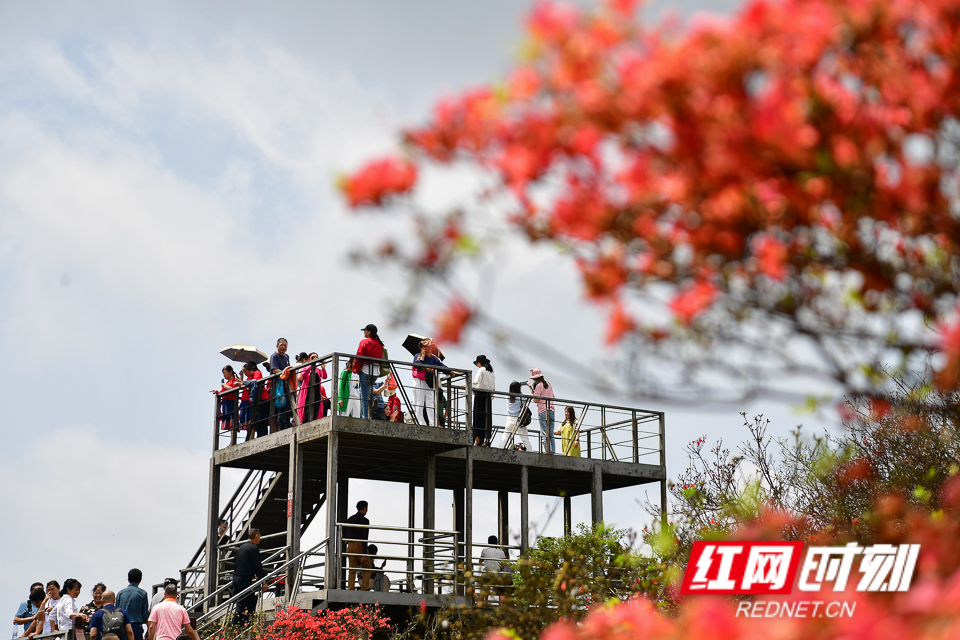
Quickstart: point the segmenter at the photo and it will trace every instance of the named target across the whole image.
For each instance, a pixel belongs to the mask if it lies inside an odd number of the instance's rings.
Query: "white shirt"
[[[474,380],[474,389],[482,391],[495,391],[495,377],[494,373],[481,366],[478,370],[478,372]]]
[[[59,630],[63,630],[72,629],[74,625],[73,619],[69,615],[79,613],[75,599],[68,594],[62,594],[57,606],[53,612],[56,616],[56,620]]]
[[[53,609],[45,614],[43,629],[43,633],[51,633],[52,629],[51,624],[56,614],[57,607],[62,598],[61,599],[53,600],[52,599],[47,602],[47,607],[53,607]]]
[[[501,561],[505,559],[506,557],[503,550],[498,548],[484,548],[481,553],[481,558],[484,569],[484,572],[500,572],[501,568]]]

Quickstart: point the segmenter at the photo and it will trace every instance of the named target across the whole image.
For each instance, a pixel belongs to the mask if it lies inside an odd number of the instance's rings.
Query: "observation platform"
[[[529,494],[563,497],[565,533],[572,530],[570,497],[590,494],[592,523],[603,522],[603,491],[659,482],[662,504],[665,500],[664,413],[580,400],[550,399],[556,416],[552,429],[559,429],[565,407],[573,407],[581,456],[563,455],[563,440],[555,435],[556,455],[544,452],[549,445],[540,430],[537,405],[531,395],[520,396],[533,415],[527,429],[532,447],[525,451],[503,446],[509,393],[491,392],[493,446],[472,446],[473,395],[471,370],[422,366],[435,374],[432,388],[412,377],[412,362],[368,359],[383,374],[371,383],[371,394],[361,393],[357,374],[344,374],[354,356],[337,352],[295,367],[285,387],[277,375],[262,379],[249,396],[255,400],[248,416],[240,413],[238,390],[220,393],[216,399],[209,493],[207,538],[182,574],[184,604],[208,621],[224,616],[239,594],[229,595],[233,550],[243,542],[251,526],[262,531],[261,550],[270,574],[256,593],[282,576],[286,587],[275,598],[309,608],[337,607],[359,602],[415,607],[424,599],[430,607],[464,599],[467,571],[479,564],[480,551],[489,545],[473,541],[473,490],[486,490],[498,493],[498,545],[512,559],[527,552],[529,542]],[[355,506],[347,503],[347,489],[352,478],[407,484],[409,501],[407,522],[371,524],[369,537],[381,550],[376,559],[385,561],[391,591],[350,591],[347,584],[348,553],[341,526]],[[437,488],[454,492],[456,530],[439,532],[435,526]],[[230,500],[221,501],[220,476],[224,468],[247,469],[247,474]],[[322,543],[304,552],[300,547],[301,538],[325,505]],[[393,381],[404,420],[388,421],[377,397],[393,390],[385,381]],[[507,544],[510,537],[509,494],[520,494],[519,544]],[[240,420],[249,418],[267,434],[248,439]],[[422,526],[415,528],[415,487],[422,488]],[[223,520],[228,530],[220,537],[217,530]],[[366,399],[368,417],[359,417]]]

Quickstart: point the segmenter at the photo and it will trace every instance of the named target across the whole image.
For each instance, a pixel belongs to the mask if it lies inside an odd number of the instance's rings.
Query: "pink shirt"
[[[555,398],[552,383],[548,388],[544,388],[543,383],[537,383],[532,394],[535,396],[547,398]],[[544,413],[549,410],[551,412],[554,408],[552,402],[548,402],[541,400],[535,400],[538,407],[538,413]]]
[[[148,621],[156,624],[155,640],[174,640],[181,635],[181,628],[190,624],[189,616],[186,610],[174,600],[166,599],[159,604],[155,606],[149,616]]]

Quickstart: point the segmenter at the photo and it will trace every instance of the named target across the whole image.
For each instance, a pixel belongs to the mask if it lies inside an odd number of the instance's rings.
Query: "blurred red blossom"
[[[858,314],[865,310],[884,322],[916,312],[932,327],[960,296],[960,172],[950,135],[960,116],[960,0],[750,0],[734,17],[695,20],[688,29],[642,25],[633,0],[608,0],[592,10],[538,0],[527,19],[524,56],[502,85],[475,88],[438,102],[429,121],[405,132],[406,151],[414,164],[470,165],[491,176],[509,204],[506,217],[530,242],[550,241],[576,260],[589,296],[613,303],[632,292],[665,285],[676,293],[670,307],[682,323],[701,330],[708,325],[704,310],[723,299],[727,324],[763,317],[784,322],[808,339],[857,337],[877,348],[922,355],[937,346],[931,332],[919,340],[889,339],[898,332],[888,325],[867,334]],[[404,163],[360,171],[344,183],[349,203],[381,203],[385,196],[411,189],[416,170]],[[949,364],[937,380],[954,388],[960,378],[960,333],[954,326],[943,334]],[[825,359],[829,376],[853,388],[858,370]],[[910,151],[925,146],[935,149],[926,159]],[[610,314],[622,314],[622,307],[610,303]],[[610,326],[625,327],[615,316]]]
[[[352,175],[342,178],[340,186],[351,207],[382,205],[387,197],[411,191],[416,181],[417,175],[417,166],[408,161],[392,157],[388,157],[369,162]]]

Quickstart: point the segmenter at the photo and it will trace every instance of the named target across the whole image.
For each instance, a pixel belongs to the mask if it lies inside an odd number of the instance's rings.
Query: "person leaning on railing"
[[[269,401],[270,397],[267,383],[262,381],[263,377],[256,364],[249,362],[243,365],[242,373],[245,378],[243,382],[245,398],[253,391],[253,400],[247,400],[249,407],[244,407],[243,397],[241,401],[240,416],[241,424],[246,428],[246,435],[245,440],[250,440],[255,432],[257,437],[267,436],[269,429],[268,419],[269,415]]]
[[[67,640],[84,640],[83,629],[88,620],[86,616],[80,612],[80,607],[75,600],[80,594],[82,586],[76,578],[69,578],[64,583],[61,597],[54,612],[57,626],[60,631],[68,630]]]
[[[38,629],[43,624],[43,610],[46,594],[43,588],[43,584],[38,582],[31,585],[31,591],[28,600],[20,604],[14,619],[14,625],[23,625],[23,636],[31,636],[36,634]]]
[[[523,444],[524,450],[531,450],[531,445],[528,435],[526,423],[530,423],[529,399],[521,395],[522,385],[519,381],[512,381],[509,386],[509,394],[507,404],[508,415],[504,427],[503,448],[512,448],[514,444],[514,436],[518,434]],[[521,415],[525,412],[525,416]]]

